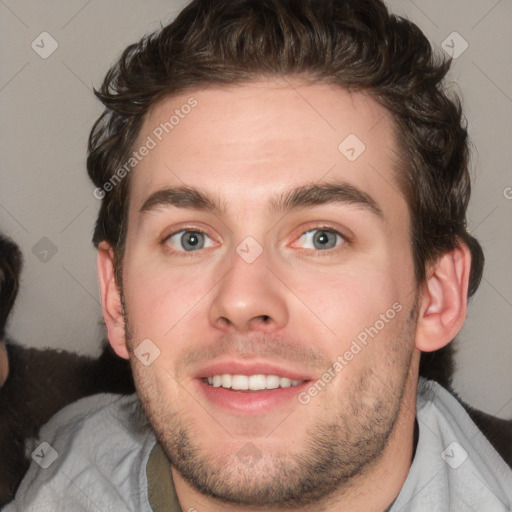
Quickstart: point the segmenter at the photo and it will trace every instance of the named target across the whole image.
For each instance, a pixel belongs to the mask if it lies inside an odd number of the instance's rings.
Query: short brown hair
[[[336,85],[350,91],[365,91],[390,112],[401,157],[397,171],[398,182],[408,203],[412,224],[411,240],[417,285],[424,283],[427,267],[442,254],[455,248],[462,242],[469,247],[472,257],[469,297],[476,291],[482,275],[484,258],[480,245],[466,230],[466,212],[471,188],[468,167],[468,136],[458,97],[449,98],[442,84],[451,62],[435,54],[428,40],[416,25],[403,18],[390,14],[381,0],[192,0],[169,25],[129,46],[108,72],[100,89],[95,92],[106,108],[92,129],[89,140],[87,165],[89,176],[97,187],[102,187],[128,159],[148,109],[164,98],[210,85],[235,85],[262,78],[291,77]],[[124,179],[103,197],[93,237],[96,246],[105,239],[114,249],[117,282],[122,285],[122,268],[129,194],[129,179]],[[433,354],[423,354],[420,375],[435,378],[435,372],[454,365],[451,345]]]

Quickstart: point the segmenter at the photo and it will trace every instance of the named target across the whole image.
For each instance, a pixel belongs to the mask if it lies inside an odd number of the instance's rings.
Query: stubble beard
[[[186,481],[204,495],[230,505],[270,507],[285,509],[300,509],[319,504],[349,491],[355,479],[362,476],[376,464],[382,455],[400,412],[413,352],[410,342],[415,330],[416,321],[414,307],[402,323],[392,344],[386,362],[376,369],[370,365],[361,372],[357,379],[342,390],[343,396],[338,403],[337,411],[307,427],[301,441],[284,451],[265,452],[264,442],[253,441],[262,447],[261,456],[254,465],[247,465],[237,456],[236,449],[231,453],[221,450],[213,456],[214,447],[201,446],[195,420],[177,405],[163,402],[162,398],[146,368],[139,364],[131,357],[135,383],[142,407],[168,460]],[[132,347],[130,322],[125,308],[125,323],[128,346]],[[302,424],[290,420],[291,416],[279,427]],[[381,372],[383,366],[388,370]]]

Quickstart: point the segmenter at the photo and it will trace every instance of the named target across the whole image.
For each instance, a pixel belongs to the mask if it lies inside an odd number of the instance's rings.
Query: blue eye
[[[173,248],[179,251],[183,250],[189,252],[213,246],[212,241],[210,237],[204,233],[199,231],[183,230],[168,237],[166,240]]]
[[[336,231],[329,229],[314,229],[308,231],[301,235],[300,240],[307,243],[312,243],[314,247],[305,247],[303,248],[318,250],[331,249],[340,245],[345,241],[344,237]]]
[[[183,254],[197,252],[201,250],[215,246],[215,242],[206,233],[196,230],[181,230],[167,236],[162,242],[170,246],[172,251],[179,252]],[[334,229],[323,227],[307,230],[298,239],[300,246],[305,249],[324,252],[329,249],[333,249],[347,242],[346,237]]]

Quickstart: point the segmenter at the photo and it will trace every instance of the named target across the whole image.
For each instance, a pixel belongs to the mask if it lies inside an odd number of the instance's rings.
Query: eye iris
[[[317,241],[321,246],[316,248],[331,248],[335,247],[336,243],[336,237],[335,233],[328,231],[319,231],[313,236],[313,241],[316,247]],[[330,235],[330,240],[329,238]]]
[[[203,233],[188,231],[183,233],[181,237],[181,242],[184,249],[188,251],[198,248],[202,248],[204,244],[204,237]]]

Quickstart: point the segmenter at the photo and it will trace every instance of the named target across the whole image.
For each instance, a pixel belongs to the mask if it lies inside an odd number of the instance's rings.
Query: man
[[[42,430],[40,448],[10,510],[275,511],[279,510],[354,511],[511,510],[512,472],[452,395],[429,379],[428,355],[447,347],[464,323],[468,297],[476,291],[484,262],[479,244],[467,233],[465,214],[470,193],[466,133],[457,99],[449,100],[440,85],[450,65],[435,58],[425,37],[412,23],[390,16],[380,0],[194,0],[168,27],[128,48],[108,74],[98,95],[107,108],[90,133],[88,169],[102,203],[94,236],[103,309],[110,342],[117,354],[131,361],[138,396],[97,395],[66,408]]]

